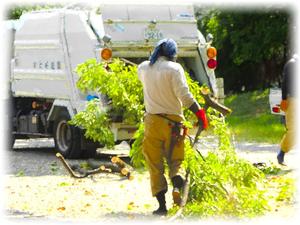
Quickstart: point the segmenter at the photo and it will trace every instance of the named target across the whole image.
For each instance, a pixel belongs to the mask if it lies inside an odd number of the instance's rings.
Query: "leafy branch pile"
[[[137,72],[137,68],[133,66],[127,66],[119,60],[116,60],[112,63],[105,63],[101,64],[97,63],[96,59],[89,59],[84,63],[77,66],[76,71],[79,76],[77,87],[83,92],[95,93],[97,94],[101,93],[100,98],[89,101],[86,110],[78,113],[72,120],[71,124],[84,128],[86,130],[85,135],[86,137],[109,147],[114,147],[114,139],[113,134],[109,128],[110,122],[122,120],[128,124],[135,124],[141,122],[143,115],[143,94],[142,86],[136,76]]]
[[[185,158],[184,165],[190,172],[191,180],[191,184],[189,196],[189,201],[184,210],[184,215],[195,215],[204,217],[209,216],[235,216],[240,217],[261,215],[268,207],[265,195],[264,174],[259,170],[246,161],[238,158],[230,141],[230,134],[224,119],[218,112],[213,109],[207,111],[212,131],[219,141],[219,147],[213,151],[210,151],[205,154],[205,162],[192,148],[188,140],[185,143]],[[142,121],[144,111],[142,86],[137,77],[137,68],[134,66],[126,66],[124,62],[116,59],[109,63],[97,63],[95,59],[91,59],[77,66],[76,71],[80,77],[78,81],[78,88],[84,92],[92,92],[101,93],[102,97],[89,102],[86,110],[77,114],[72,120],[72,124],[86,129],[86,136],[109,146],[113,145],[113,135],[109,129],[109,124],[113,121],[115,116],[122,116],[124,122],[133,124],[137,124],[139,128],[135,135],[135,141],[132,147],[130,154],[133,165],[137,167],[144,166],[145,164],[141,149],[144,129]],[[200,94],[200,88],[198,84],[186,76],[190,90],[200,104],[205,104],[204,100]],[[187,120],[187,125],[191,127],[191,123],[196,121],[195,116],[185,108],[184,113]],[[100,110],[100,106],[105,98],[107,104]]]

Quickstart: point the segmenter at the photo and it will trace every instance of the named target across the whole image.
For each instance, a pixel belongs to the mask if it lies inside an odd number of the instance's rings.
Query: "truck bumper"
[[[137,127],[133,125],[127,125],[123,123],[112,123],[111,128],[112,133],[113,131],[114,136],[114,140],[115,142],[124,140],[128,140],[132,139],[134,134],[137,129]]]

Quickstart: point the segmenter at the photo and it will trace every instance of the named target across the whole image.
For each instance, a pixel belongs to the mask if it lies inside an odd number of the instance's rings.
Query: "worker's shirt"
[[[194,99],[192,95],[189,90],[184,73],[184,71],[181,65],[172,61],[168,61],[166,57],[159,57],[157,61],[151,66],[149,61],[145,61],[138,66],[138,76],[141,81],[143,85],[145,107],[147,112],[153,114],[171,114],[183,116],[182,106],[189,108],[194,102]]]

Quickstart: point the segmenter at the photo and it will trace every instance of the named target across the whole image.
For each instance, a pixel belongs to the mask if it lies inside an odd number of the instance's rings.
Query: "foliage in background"
[[[263,173],[244,160],[239,159],[236,155],[230,141],[231,137],[226,123],[224,119],[218,112],[211,108],[207,112],[212,131],[219,141],[219,148],[206,153],[205,162],[191,147],[188,141],[185,142],[186,157],[184,163],[185,168],[190,171],[191,179],[191,189],[189,197],[190,200],[184,213],[185,215],[212,216],[210,215],[227,216],[235,216],[239,217],[259,215],[265,211],[267,207],[267,202],[264,196]],[[86,110],[76,115],[72,121],[74,125],[81,126],[88,131],[86,132],[95,135],[95,139],[101,136],[101,129],[96,131],[95,128],[102,127],[110,128],[106,125],[113,120],[112,117],[117,114],[123,114],[124,121],[137,124],[139,128],[134,137],[136,140],[133,144],[130,154],[134,166],[145,166],[145,162],[142,153],[142,144],[144,129],[142,121],[144,110],[142,86],[138,79],[136,66],[127,66],[122,61],[115,59],[110,63],[97,63],[95,59],[91,59],[79,65],[76,70],[79,76],[78,84],[77,85],[80,90],[86,92],[90,91],[106,95],[108,105],[101,113],[93,111],[97,105],[97,100],[90,102]],[[200,104],[205,104],[204,100],[200,95],[200,89],[199,85],[187,76],[187,81],[191,92]],[[186,109],[184,111],[187,120],[191,121],[196,120],[196,117]],[[108,119],[106,122],[89,117],[101,117],[103,112],[106,114]],[[94,123],[102,123],[95,127]],[[90,103],[92,106],[90,110]]]
[[[234,134],[237,141],[249,141],[271,143],[279,143],[283,135],[285,130],[285,126],[281,122],[281,116],[271,114],[270,110],[269,99],[268,101],[269,90],[267,89],[263,91],[246,92],[248,93],[238,94],[232,95],[225,98],[225,105],[233,110],[232,114],[227,117],[227,121],[232,132]]]
[[[281,84],[281,73],[283,66],[287,59],[290,49],[289,30],[292,21],[291,11],[287,8],[281,8],[263,7],[259,9],[240,9],[236,10],[232,9],[208,8],[200,8],[196,9],[196,14],[198,18],[198,28],[205,34],[212,33],[214,37],[213,45],[218,49],[218,67],[216,71],[217,75],[224,77],[225,83],[225,92],[231,91],[238,92],[244,89],[248,91],[251,90],[264,89],[273,85]]]
[[[22,14],[27,12],[45,9],[59,8],[61,8],[64,6],[61,4],[33,4],[35,5],[26,4],[20,5],[20,4],[18,5],[11,5],[6,14],[6,18],[9,20],[14,20],[19,19]]]

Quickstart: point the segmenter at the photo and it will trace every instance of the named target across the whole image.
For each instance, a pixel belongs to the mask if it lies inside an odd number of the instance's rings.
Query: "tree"
[[[14,20],[19,19],[21,15],[25,12],[33,11],[37,10],[46,9],[57,8],[61,8],[62,6],[62,4],[37,4],[33,5],[13,5],[9,8],[7,13],[6,14],[6,18],[10,20]]]
[[[218,58],[219,66],[216,73],[225,78],[225,85],[226,91],[240,91],[243,86],[248,90],[254,90],[268,87],[276,82],[280,84],[281,78],[281,74],[282,68],[287,58],[289,45],[288,32],[292,17],[286,9],[280,9],[266,8],[263,10],[257,11],[249,10],[251,11],[241,10],[242,11],[213,9],[203,11],[197,10],[198,22],[199,29],[206,33],[212,33],[215,38],[213,43],[219,51]]]

